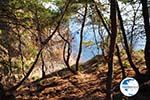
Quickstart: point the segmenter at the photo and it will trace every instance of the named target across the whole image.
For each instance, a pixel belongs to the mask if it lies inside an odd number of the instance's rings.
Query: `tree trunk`
[[[119,46],[116,44],[117,53],[118,61],[122,71],[122,79],[124,79],[126,77],[125,72],[125,70],[121,59],[120,54]]]
[[[76,62],[76,71],[78,71],[79,62],[81,55],[82,51],[82,47],[83,37],[83,33],[86,19],[87,11],[87,4],[86,2],[85,10],[83,18],[82,26],[81,26],[80,39],[79,50]]]
[[[110,9],[111,13],[110,11],[111,15],[110,13],[111,25],[111,32],[110,39],[109,54],[108,68],[107,79],[106,87],[107,89],[106,100],[111,100],[112,98],[111,99],[111,94],[112,80],[113,66],[113,56],[115,45],[116,37],[117,33],[116,18],[116,1],[115,0],[111,0],[110,2],[111,4]]]

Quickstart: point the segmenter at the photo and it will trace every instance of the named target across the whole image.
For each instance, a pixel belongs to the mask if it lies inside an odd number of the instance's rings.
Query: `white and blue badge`
[[[137,81],[138,80],[133,79],[135,78],[128,77],[124,79],[123,79],[120,84],[120,89],[122,93],[126,96],[130,97],[135,95],[135,93],[136,95],[139,89],[139,85]]]

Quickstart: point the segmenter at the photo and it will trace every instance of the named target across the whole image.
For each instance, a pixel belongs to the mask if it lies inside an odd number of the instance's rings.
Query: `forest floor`
[[[105,86],[106,84],[107,64],[101,64],[87,68],[83,68],[77,75],[72,74],[72,73],[65,69],[61,70],[62,71],[55,72],[50,75],[47,75],[45,78],[36,80],[36,81],[24,83],[17,91],[16,94],[17,100],[24,100],[22,99],[31,100],[104,100],[104,98],[106,94],[106,90]],[[122,78],[121,70],[119,64],[118,66],[118,61],[115,57],[114,66],[113,83],[114,91],[117,91],[113,93],[116,94],[118,93],[121,94],[118,89],[118,87]],[[145,71],[145,69],[144,60],[139,59],[139,55],[141,59],[143,56],[136,54],[138,55],[134,55],[134,58],[138,58],[138,61],[137,59],[133,59],[138,68],[139,66],[140,71],[144,73]],[[126,75],[127,76],[134,76],[135,74],[131,67],[125,67]],[[128,61],[127,60],[125,56],[122,60],[125,62]],[[120,99],[113,99],[116,100],[122,100]],[[124,63],[124,64],[125,65],[127,63]]]

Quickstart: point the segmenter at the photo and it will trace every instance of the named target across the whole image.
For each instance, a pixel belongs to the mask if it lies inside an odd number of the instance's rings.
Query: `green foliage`
[[[5,1],[5,8],[4,5],[0,7],[0,13],[1,17],[0,21],[2,22],[3,20],[2,26],[5,26],[3,27],[4,28],[0,27],[0,53],[4,56],[0,56],[0,68],[1,66],[4,71],[5,76],[10,70],[11,67],[13,72],[13,73],[18,74],[22,73],[21,69],[24,67],[26,70],[32,64],[33,60],[33,59],[37,53],[37,51],[38,45],[34,45],[36,44],[34,39],[37,35],[37,30],[36,32],[37,26],[37,19],[39,22],[39,26],[41,29],[42,32],[45,28],[51,27],[49,26],[52,25],[54,21],[49,17],[56,16],[57,12],[54,12],[50,10],[45,8],[38,0],[12,0],[8,2],[7,1],[7,5]],[[21,55],[22,53],[23,60],[23,62],[22,62]],[[8,9],[6,6],[6,5],[10,7]],[[23,66],[22,67],[22,63],[24,62]]]
[[[126,51],[125,50],[121,50],[120,53],[121,55],[125,55],[126,53]]]
[[[83,46],[87,47],[95,45],[94,44],[94,42],[89,40],[90,41],[83,41],[82,45],[83,43]]]
[[[83,65],[81,65],[83,64],[79,65],[78,69],[79,67],[79,71],[83,71],[84,69]]]
[[[124,61],[123,62],[123,66],[127,68],[131,67],[130,66],[129,62],[126,60]]]

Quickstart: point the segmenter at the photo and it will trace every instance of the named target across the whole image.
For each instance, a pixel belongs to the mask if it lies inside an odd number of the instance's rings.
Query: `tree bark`
[[[108,65],[107,80],[106,87],[107,89],[106,100],[111,100],[112,98],[111,99],[111,94],[112,80],[113,66],[113,57],[115,45],[117,33],[116,18],[116,1],[114,0],[110,0],[110,5],[111,3],[110,8],[110,12],[111,10],[110,14],[111,24],[111,29],[110,42],[109,51],[109,55],[107,56],[109,56],[108,60],[109,58]]]
[[[125,72],[124,65],[123,67],[122,61],[120,55],[120,51],[118,45],[116,45],[117,53],[118,61],[122,71],[122,79],[124,79],[126,77]]]
[[[81,58],[82,49],[83,35],[84,28],[86,19],[87,11],[87,4],[86,2],[85,10],[83,18],[82,26],[81,26],[80,39],[79,49],[78,54],[76,61],[76,71],[78,71],[79,64],[80,56]]]

